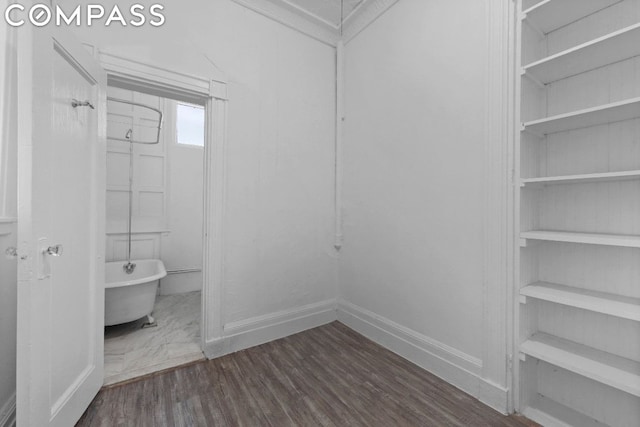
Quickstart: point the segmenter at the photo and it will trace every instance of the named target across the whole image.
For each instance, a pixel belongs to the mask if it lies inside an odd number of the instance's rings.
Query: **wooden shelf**
[[[636,24],[615,32],[527,65],[523,68],[523,72],[542,84],[546,84],[555,81],[640,55],[640,24]]]
[[[636,298],[624,297],[616,295],[571,287],[544,282],[538,282],[524,287],[520,290],[520,294],[524,296],[582,309],[636,321],[640,321],[640,298]]]
[[[523,19],[528,21],[537,29],[546,34],[598,11],[621,1],[622,0],[544,0],[523,12]]]
[[[570,175],[550,177],[526,178],[521,180],[521,186],[525,187],[538,187],[546,185],[559,184],[584,183],[596,182],[619,181],[636,179],[640,179],[640,170],[631,170],[633,171],[612,172],[589,174]]]
[[[542,135],[593,126],[619,121],[632,119],[640,117],[640,98],[633,98],[631,99],[581,110],[523,123],[523,130],[528,131],[534,134]]]
[[[537,230],[533,231],[520,232],[521,246],[526,246],[526,240],[532,240],[558,242],[586,244],[625,247],[640,248],[640,236],[630,235],[602,234],[553,231]]]
[[[583,414],[542,395],[538,395],[533,403],[523,409],[522,414],[528,418],[542,425],[557,426],[569,426],[592,427],[603,427],[603,424]]]
[[[640,397],[640,363],[570,341],[542,333],[537,333],[521,345],[521,352],[527,355],[559,367],[636,396]]]

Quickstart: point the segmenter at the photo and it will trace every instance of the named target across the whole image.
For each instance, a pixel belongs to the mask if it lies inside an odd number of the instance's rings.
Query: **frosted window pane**
[[[204,108],[202,107],[183,104],[177,104],[177,143],[182,144],[204,147]]]

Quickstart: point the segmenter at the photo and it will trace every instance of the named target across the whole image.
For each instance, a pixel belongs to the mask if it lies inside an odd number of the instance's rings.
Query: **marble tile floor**
[[[104,385],[109,385],[194,361],[205,359],[200,347],[200,323],[201,291],[157,297],[153,314],[158,326],[149,328],[141,328],[147,317],[125,324],[106,327],[104,347],[105,359],[105,376]]]

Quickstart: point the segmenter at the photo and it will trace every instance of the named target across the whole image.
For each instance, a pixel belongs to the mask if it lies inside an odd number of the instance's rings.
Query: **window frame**
[[[206,143],[206,110],[203,106],[182,101],[174,101],[172,111],[172,123],[174,138],[174,145],[181,148],[186,148],[203,150]],[[179,141],[178,126],[178,109],[180,105],[191,107],[202,110],[203,114],[203,136],[202,145],[191,144],[187,143],[182,143]]]

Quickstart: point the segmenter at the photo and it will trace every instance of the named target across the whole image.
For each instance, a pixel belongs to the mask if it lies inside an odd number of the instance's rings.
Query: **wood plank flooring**
[[[400,426],[493,426],[520,427],[537,425],[523,418],[504,416],[445,382],[360,335],[338,322],[213,360],[198,363],[154,375],[133,382],[102,389],[79,422],[78,426],[377,426],[383,427]]]

